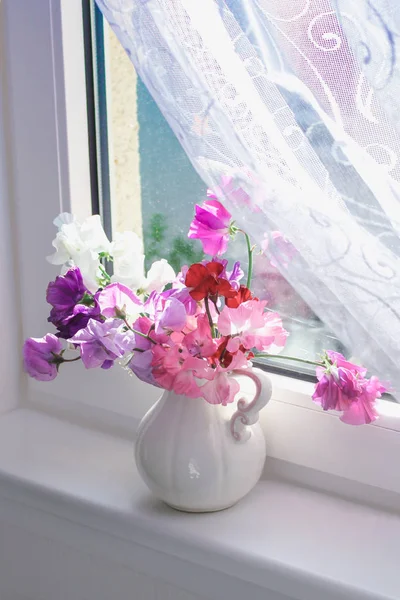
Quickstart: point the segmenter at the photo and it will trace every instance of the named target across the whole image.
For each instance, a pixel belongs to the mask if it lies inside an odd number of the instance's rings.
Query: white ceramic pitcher
[[[233,375],[240,375],[251,379],[256,385],[255,395],[248,401],[242,396],[237,402],[227,406],[209,404],[203,399],[192,399],[167,390],[145,416],[139,426],[135,449],[135,457],[139,472],[150,490],[171,507],[187,512],[208,512],[222,510],[233,505],[250,492],[261,476],[266,454],[265,438],[257,417],[259,412],[269,401],[272,391],[271,382],[265,372],[256,368],[235,371]]]

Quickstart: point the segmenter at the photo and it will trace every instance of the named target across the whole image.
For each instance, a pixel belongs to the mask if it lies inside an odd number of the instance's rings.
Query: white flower
[[[59,230],[52,244],[57,251],[46,259],[51,263],[57,265],[64,265],[61,272],[65,273],[71,266],[76,266],[80,269],[85,284],[91,292],[95,292],[99,286],[98,279],[101,275],[99,268],[100,263],[98,255],[101,252],[109,253],[110,249],[110,243],[102,227],[99,215],[94,215],[86,219],[82,224],[77,221],[74,216],[68,213],[62,213],[53,221]]]
[[[110,252],[113,257],[113,273],[112,281],[121,283],[134,290],[142,288],[145,280],[144,273],[144,264],[145,256],[143,252],[143,246],[142,241],[136,233],[129,231],[121,233],[117,233],[112,243]]]
[[[89,250],[97,256],[99,252],[110,252],[110,243],[102,227],[99,215],[94,215],[88,218],[81,224],[69,213],[62,213],[53,221],[59,230],[52,244],[56,248],[56,252],[47,259],[53,264],[63,264],[72,259],[78,267],[79,256]]]
[[[154,262],[151,266],[147,274],[147,277],[143,286],[144,291],[149,294],[153,291],[160,292],[164,289],[165,285],[172,282],[176,277],[175,273],[173,269],[165,259],[163,259]]]

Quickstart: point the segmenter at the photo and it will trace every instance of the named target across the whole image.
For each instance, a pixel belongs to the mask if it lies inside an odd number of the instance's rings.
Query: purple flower
[[[148,383],[160,387],[156,381],[153,376],[153,366],[152,368],[153,354],[151,349],[141,352],[135,352],[132,358],[128,364],[128,366],[137,377],[146,383]]]
[[[81,272],[78,267],[73,267],[63,276],[58,276],[54,282],[50,282],[47,289],[46,298],[49,303],[53,306],[48,321],[54,324],[58,330],[56,336],[67,340],[72,337],[80,330],[85,328],[90,318],[100,320],[102,319],[99,306],[83,283]]]
[[[176,331],[180,331],[185,326],[187,318],[187,314],[185,305],[175,297],[172,297],[171,290],[159,293],[153,291],[144,305],[144,310],[154,322],[156,335],[161,335],[167,332]]]
[[[86,369],[100,367],[107,369],[111,367],[114,360],[123,356],[128,351],[133,349],[134,345],[134,337],[131,331],[125,332],[121,331],[121,321],[117,319],[107,320],[104,322],[99,322],[91,318],[85,328],[80,330],[69,340],[80,347],[81,357]]]
[[[73,309],[72,314],[56,324],[58,331],[56,336],[65,339],[71,339],[77,332],[86,327],[90,319],[102,320],[99,307],[96,302],[93,306],[86,306],[82,304],[77,304]]]
[[[85,294],[90,294],[83,282],[82,276],[79,268],[73,267],[63,276],[57,276],[55,281],[49,283],[46,294],[46,301],[53,306],[50,315],[49,321],[55,324],[66,317],[71,315],[72,311],[76,304],[80,303]]]
[[[233,269],[231,272],[227,272],[227,278],[231,285],[235,290],[239,290],[240,286],[240,280],[243,278],[244,274],[243,270],[241,269],[240,262],[238,261],[234,263]]]
[[[62,359],[60,355],[62,348],[60,340],[54,334],[48,334],[41,338],[30,338],[25,341],[23,348],[24,370],[32,377],[40,381],[51,381],[57,376],[58,370],[57,368]]]
[[[175,298],[168,298],[166,301],[161,311],[156,313],[155,322],[155,333],[160,334],[164,332],[179,331],[183,329],[186,323],[187,317],[185,306],[180,301]]]
[[[186,287],[185,282],[186,275],[189,267],[184,264],[181,269],[172,285],[172,289],[167,292],[164,292],[164,295],[168,293],[168,297],[173,297],[180,301],[185,307],[187,315],[195,315],[198,306],[196,301],[191,297],[189,289]]]
[[[190,226],[188,237],[192,239],[200,239],[205,253],[214,256],[221,255],[226,251],[229,240],[229,228],[231,219],[231,215],[217,199],[212,198],[205,201],[202,206],[196,204],[195,211],[195,217]]]

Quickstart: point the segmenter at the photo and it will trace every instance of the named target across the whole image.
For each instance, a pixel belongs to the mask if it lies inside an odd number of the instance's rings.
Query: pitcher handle
[[[256,384],[256,392],[254,397],[249,403],[242,397],[237,402],[237,410],[232,416],[230,420],[230,431],[235,441],[243,443],[249,439],[251,435],[251,430],[250,426],[254,424],[258,421],[260,411],[270,400],[272,393],[272,384],[270,379],[263,370],[257,369],[258,375],[254,374],[254,370],[239,369],[234,371],[234,375],[242,375],[251,379]]]

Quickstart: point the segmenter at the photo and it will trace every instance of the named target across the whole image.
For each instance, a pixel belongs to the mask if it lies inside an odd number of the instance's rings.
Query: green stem
[[[204,298],[206,312],[210,326],[211,331],[212,335],[212,339],[216,337],[215,332],[215,327],[212,318],[209,305],[209,300],[207,296]]]
[[[81,356],[77,356],[79,357],[76,357],[72,359],[63,359],[63,362],[74,362],[81,359]]]
[[[239,231],[245,236],[247,246],[248,256],[248,268],[247,281],[246,285],[248,289],[250,289],[253,267],[253,250],[251,247],[251,243],[249,235],[247,233],[240,229]]]
[[[152,342],[153,344],[157,344],[157,342],[151,338],[148,334],[145,334],[134,329],[130,326],[126,319],[123,319],[124,322],[127,328],[135,334],[145,338]]]
[[[284,360],[290,360],[312,365],[315,366],[325,366],[324,363],[309,360],[291,356],[283,355],[278,354],[278,355],[263,353],[259,353],[261,354],[255,354],[255,358],[276,358]]]

